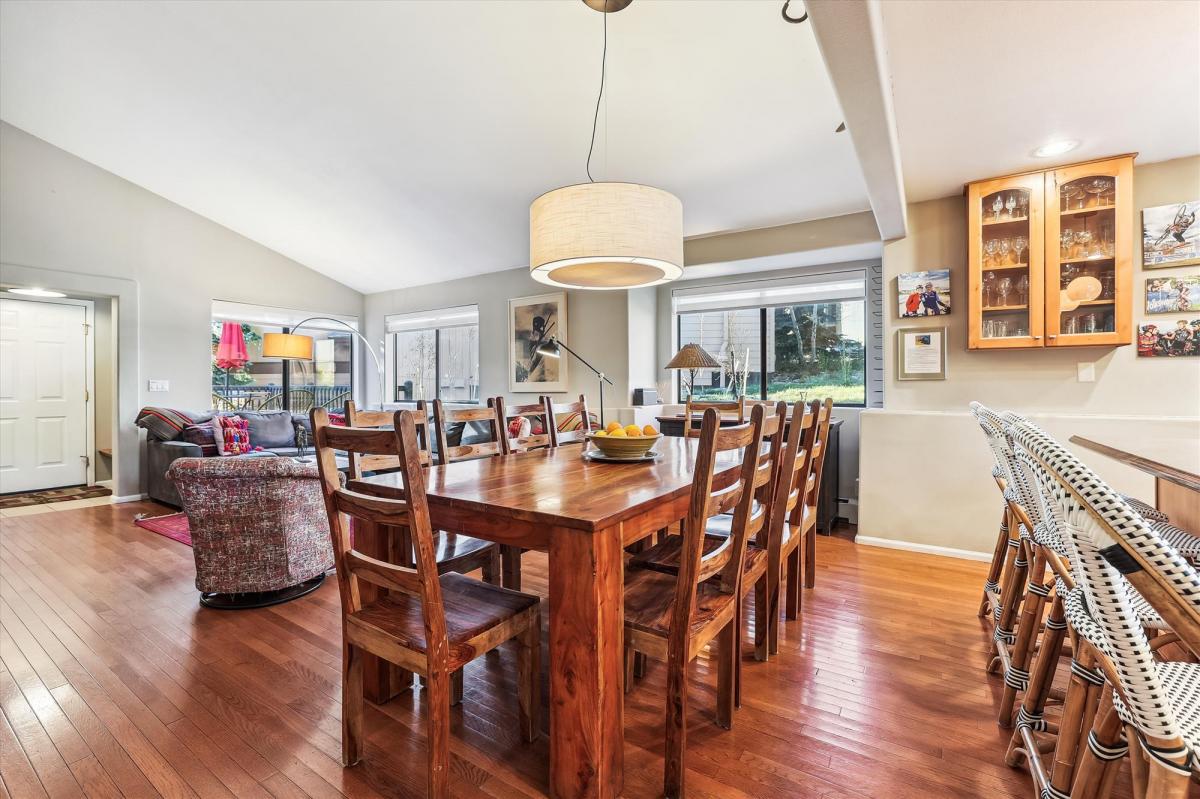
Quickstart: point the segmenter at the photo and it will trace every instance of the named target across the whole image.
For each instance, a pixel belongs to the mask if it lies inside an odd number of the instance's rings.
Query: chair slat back
[[[833,403],[832,398],[827,398],[823,401],[813,400],[810,404],[810,411],[815,417],[813,440],[810,445],[809,468],[805,481],[804,499],[803,504],[811,510],[815,510],[818,501],[825,457],[827,453],[827,439],[831,420]],[[793,524],[800,522],[798,507],[793,513]]]
[[[344,407],[344,415],[346,426],[350,428],[360,428],[392,429],[394,422],[394,411],[359,410],[353,400],[346,400]],[[350,479],[360,479],[364,472],[374,472],[394,470],[398,468],[398,460],[390,453],[375,453],[365,454],[354,452],[347,452],[349,464],[348,475]],[[428,426],[428,415],[424,400],[417,402],[413,419],[417,432],[419,451],[418,456],[422,466],[428,466],[433,463]]]
[[[536,403],[512,406],[505,404],[503,397],[497,397],[489,400],[489,405],[494,406],[501,420],[501,427],[504,434],[501,438],[504,454],[529,451],[555,446],[550,431],[553,427],[553,416],[544,399]],[[529,435],[514,437],[509,436],[509,423],[515,419],[529,419],[531,430]],[[532,433],[532,427],[536,421],[541,421],[543,433],[537,434]]]
[[[699,436],[700,430],[694,426],[693,418],[696,413],[703,414],[710,408],[716,410],[721,417],[729,416],[736,420],[739,425],[745,422],[746,405],[744,397],[729,401],[706,401],[696,400],[690,395],[686,398],[683,433],[684,437],[693,438]]]
[[[780,555],[784,525],[797,513],[807,488],[812,447],[818,431],[816,424],[817,416],[804,403],[793,404],[777,472],[777,484],[768,527],[768,550],[773,563],[777,562]]]
[[[438,441],[437,464],[443,465],[450,463],[504,454],[504,443],[505,433],[501,419],[492,399],[487,408],[448,408],[439,400],[433,400],[433,412],[435,432]],[[492,440],[473,444],[453,446],[448,445],[446,430],[447,426],[458,423],[465,423],[480,422],[487,424],[492,436]]]
[[[771,531],[770,522],[779,484],[779,475],[782,467],[783,443],[787,419],[787,404],[781,401],[772,406],[763,404],[764,417],[762,431],[763,448],[757,462],[753,484],[756,504],[751,506],[751,515],[747,523],[747,540],[754,539],[760,546],[767,547]]]
[[[414,413],[406,410],[394,413],[392,430],[333,427],[330,423],[327,410],[317,406],[310,413],[318,465],[332,538],[343,618],[362,609],[359,580],[418,597],[421,602],[430,666],[444,666],[449,649],[429,511],[425,491],[425,473],[421,465]],[[385,454],[395,456],[406,490],[404,500],[364,495],[342,488],[335,455],[336,449],[358,454]],[[407,527],[413,544],[415,566],[410,568],[380,561],[354,549],[351,542],[351,521],[364,528],[378,526],[388,531],[397,526]]]
[[[585,395],[581,394],[576,402],[561,404],[554,404],[551,397],[542,395],[541,400],[547,407],[549,427],[552,442],[551,446],[556,447],[566,444],[581,443],[586,440],[586,435],[591,432],[590,419]],[[558,431],[558,415],[578,414],[583,426],[576,430],[568,431]]]

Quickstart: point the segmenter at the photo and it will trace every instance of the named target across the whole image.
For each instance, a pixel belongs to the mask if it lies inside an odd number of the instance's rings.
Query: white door
[[[86,392],[85,307],[8,299],[0,299],[0,493],[38,490],[86,483],[87,411]]]

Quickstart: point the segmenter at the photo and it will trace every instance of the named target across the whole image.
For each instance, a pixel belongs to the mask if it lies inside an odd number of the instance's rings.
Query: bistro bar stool
[[[428,794],[433,797],[449,796],[451,674],[472,660],[509,640],[517,640],[519,723],[523,740],[532,741],[538,732],[540,635],[539,599],[451,573],[439,575],[413,414],[408,411],[395,413],[394,430],[331,427],[325,409],[314,408],[311,418],[327,513],[332,536],[341,605],[343,641],[342,709],[342,762],[351,767],[362,759],[365,736],[363,710],[363,655],[369,653],[421,675],[428,694],[427,718]],[[375,497],[342,489],[333,451],[396,457],[406,490],[405,500]],[[404,527],[410,531],[416,558],[413,567],[391,564],[368,556],[353,548],[347,518],[387,528]],[[362,601],[361,586],[368,583],[387,592],[370,603]]]
[[[718,676],[716,722],[723,729],[731,726],[735,700],[735,678],[738,634],[739,584],[742,578],[747,541],[746,534],[754,494],[752,490],[761,442],[761,409],[750,423],[721,429],[717,412],[710,408],[704,415],[696,454],[690,505],[684,530],[678,573],[674,576],[649,569],[633,569],[626,572],[624,596],[626,658],[636,651],[666,662],[667,669],[664,792],[667,797],[680,797],[684,794],[688,671],[690,662],[715,639]],[[710,518],[734,509],[733,533],[717,549],[704,553],[705,528]],[[714,479],[718,456],[743,450],[740,468],[718,480]]]
[[[1200,748],[1200,663],[1158,661],[1135,608],[1134,589],[1154,607],[1194,657],[1200,650],[1200,574],[1137,511],[1056,441],[1030,424],[1014,424],[1013,435],[1037,474],[1042,495],[1066,530],[1077,579],[1088,612],[1098,628],[1102,667],[1115,691],[1105,693],[1072,784],[1071,797],[1102,795],[1115,775],[1117,760],[1127,750],[1121,728],[1130,744],[1136,740],[1139,750],[1130,756],[1136,795],[1154,799],[1177,799],[1187,795],[1189,779],[1196,775]]]

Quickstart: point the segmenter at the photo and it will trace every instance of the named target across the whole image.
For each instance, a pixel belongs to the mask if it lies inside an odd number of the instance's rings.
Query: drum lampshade
[[[269,358],[311,360],[313,356],[313,340],[312,336],[290,333],[265,333],[263,339],[263,356]]]
[[[542,283],[567,288],[613,290],[656,285],[674,280],[682,276],[683,254],[682,207],[679,199],[666,191],[645,185],[615,182],[594,182],[555,189],[537,198],[530,207],[530,268],[532,277]]]

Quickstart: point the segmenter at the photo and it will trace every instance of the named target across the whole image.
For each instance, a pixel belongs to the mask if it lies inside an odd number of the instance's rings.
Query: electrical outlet
[[[1095,382],[1095,362],[1077,363],[1078,373],[1078,381],[1089,383]]]
[[[170,390],[170,384],[168,380],[154,380],[152,379],[148,381],[148,392],[166,392]]]

